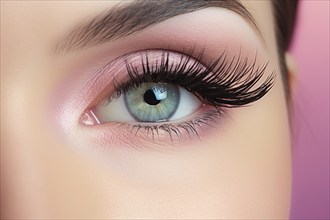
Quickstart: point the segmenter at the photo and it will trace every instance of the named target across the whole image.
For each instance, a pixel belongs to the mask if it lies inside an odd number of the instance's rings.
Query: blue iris
[[[169,119],[176,111],[180,100],[180,95],[178,87],[176,85],[163,83],[143,83],[137,87],[130,90],[124,94],[125,103],[127,108],[130,113],[137,121],[144,122],[150,122],[165,121]]]

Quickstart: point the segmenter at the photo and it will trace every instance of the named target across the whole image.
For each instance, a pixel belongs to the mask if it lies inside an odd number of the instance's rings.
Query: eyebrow
[[[119,4],[87,21],[74,27],[71,31],[56,43],[55,52],[59,54],[90,47],[102,44],[106,42],[130,35],[134,33],[142,30],[150,26],[175,16],[192,12],[210,7],[221,7],[235,12],[243,17],[257,32],[261,36],[260,32],[256,24],[254,19],[247,9],[243,6],[240,0],[166,0],[159,1],[151,0],[136,0],[132,2],[123,4]]]

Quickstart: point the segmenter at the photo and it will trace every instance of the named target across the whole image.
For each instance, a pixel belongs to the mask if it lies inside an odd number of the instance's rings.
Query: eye
[[[134,121],[143,122],[160,122],[178,120],[186,117],[192,114],[199,109],[202,105],[201,101],[195,96],[180,86],[174,84],[164,83],[152,83],[144,83],[122,94],[119,98],[104,102],[96,106],[95,113],[101,124],[102,123],[114,121],[119,122],[130,122]]]
[[[210,62],[204,62],[203,52],[195,58],[191,55],[165,50],[145,50],[131,53],[115,60],[102,69],[100,76],[93,81],[97,83],[103,79],[109,81],[101,98],[95,99],[102,101],[97,101],[84,112],[81,119],[82,124],[87,125],[105,124],[103,125],[123,124],[137,128],[137,131],[155,132],[164,131],[172,137],[171,132],[178,136],[183,131],[190,133],[198,134],[198,128],[204,127],[214,122],[219,123],[223,116],[224,109],[236,108],[247,105],[260,99],[270,90],[274,82],[274,74],[267,77],[264,82],[259,83],[266,69],[267,64],[257,67],[256,59],[250,60],[239,57],[227,57],[225,52],[216,59]],[[127,129],[128,132],[134,129]]]

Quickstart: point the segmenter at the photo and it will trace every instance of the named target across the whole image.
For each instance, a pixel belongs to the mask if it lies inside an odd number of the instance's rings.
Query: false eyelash
[[[109,97],[109,101],[113,98],[119,97],[123,93],[125,93],[131,89],[137,87],[143,83],[147,82],[164,83],[170,83],[182,86],[200,99],[204,103],[219,108],[224,107],[229,108],[233,108],[247,105],[260,99],[272,88],[275,80],[275,72],[268,76],[262,84],[255,89],[251,90],[261,79],[268,65],[268,63],[256,68],[256,56],[252,63],[246,58],[243,59],[240,54],[237,58],[235,56],[229,60],[225,51],[219,57],[208,65],[203,65],[201,61],[205,59],[202,51],[195,59],[189,54],[182,54],[178,63],[174,64],[169,61],[171,51],[163,51],[160,62],[156,62],[155,65],[150,65],[147,51],[145,56],[141,55],[142,72],[126,60],[125,63],[129,78],[128,82],[120,83],[114,80],[116,91],[113,96]],[[192,55],[193,49],[190,53]]]

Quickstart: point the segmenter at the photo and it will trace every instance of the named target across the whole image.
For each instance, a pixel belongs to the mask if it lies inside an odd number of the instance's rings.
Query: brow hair
[[[86,22],[78,25],[71,30],[67,35],[56,44],[55,51],[58,53],[71,51],[93,46],[94,46],[129,35],[142,30],[152,25],[178,15],[188,13],[210,7],[219,7],[231,10],[240,15],[261,35],[259,30],[252,16],[239,0],[164,0],[160,1],[150,0],[138,0],[127,3],[119,4],[104,12],[103,12]]]

